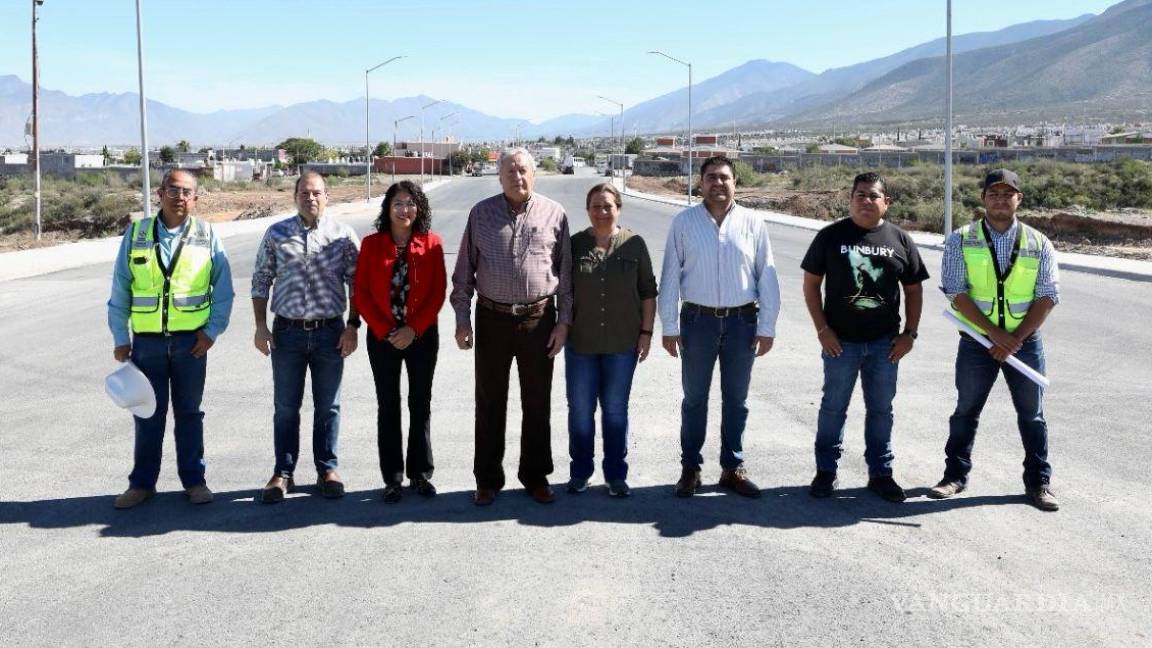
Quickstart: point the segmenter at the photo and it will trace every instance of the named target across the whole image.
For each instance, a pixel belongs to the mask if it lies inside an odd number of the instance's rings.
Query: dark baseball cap
[[[1014,172],[1007,169],[995,169],[987,174],[985,178],[983,188],[985,192],[991,187],[996,184],[1005,184],[1013,188],[1018,192],[1022,191],[1020,185],[1020,177]]]

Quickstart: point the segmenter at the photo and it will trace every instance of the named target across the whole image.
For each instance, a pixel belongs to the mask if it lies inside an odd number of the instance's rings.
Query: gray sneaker
[[[1025,491],[1032,505],[1041,510],[1050,512],[1059,510],[1059,504],[1048,484],[1043,484],[1036,487],[1030,487]]]
[[[573,494],[578,494],[583,493],[588,489],[589,483],[588,479],[571,478],[567,484],[567,492]]]
[[[622,479],[618,480],[613,480],[608,483],[608,494],[613,497],[623,498],[631,496],[630,489],[626,481]]]

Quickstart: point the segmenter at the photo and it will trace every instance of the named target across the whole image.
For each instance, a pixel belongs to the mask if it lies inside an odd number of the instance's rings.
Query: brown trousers
[[[476,402],[474,474],[478,488],[502,489],[506,483],[502,463],[505,451],[505,435],[510,372],[512,361],[516,360],[521,392],[522,420],[518,479],[527,489],[542,485],[553,470],[550,436],[550,403],[554,360],[548,357],[547,342],[555,326],[556,316],[554,306],[550,303],[542,312],[535,315],[517,316],[497,312],[477,305],[475,358],[476,380]]]

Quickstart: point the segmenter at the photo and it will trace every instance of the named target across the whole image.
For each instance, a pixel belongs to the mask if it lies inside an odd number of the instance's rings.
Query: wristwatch
[[[915,340],[919,337],[917,331],[913,330],[907,330],[902,333],[909,336],[914,340]]]
[[[356,318],[351,318],[347,321],[347,325],[353,328],[357,329],[361,326],[362,320],[358,317]]]

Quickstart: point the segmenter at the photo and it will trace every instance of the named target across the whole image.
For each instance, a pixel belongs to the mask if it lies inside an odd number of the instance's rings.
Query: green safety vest
[[[1022,223],[1018,223],[1016,247],[1007,277],[1001,277],[990,242],[985,236],[983,220],[979,220],[961,228],[962,250],[970,288],[968,295],[989,321],[1008,332],[1013,332],[1022,322],[1034,300],[1039,266],[1039,259],[1043,246],[1043,236],[1031,227]],[[959,311],[952,309],[958,317],[982,333],[986,333],[983,327],[967,319]]]
[[[170,267],[163,267],[155,234],[159,218],[144,218],[133,224],[128,261],[132,277],[131,325],[134,333],[165,333],[197,330],[205,326],[209,318],[211,302],[211,245],[209,225],[203,221],[190,217],[172,254]]]

